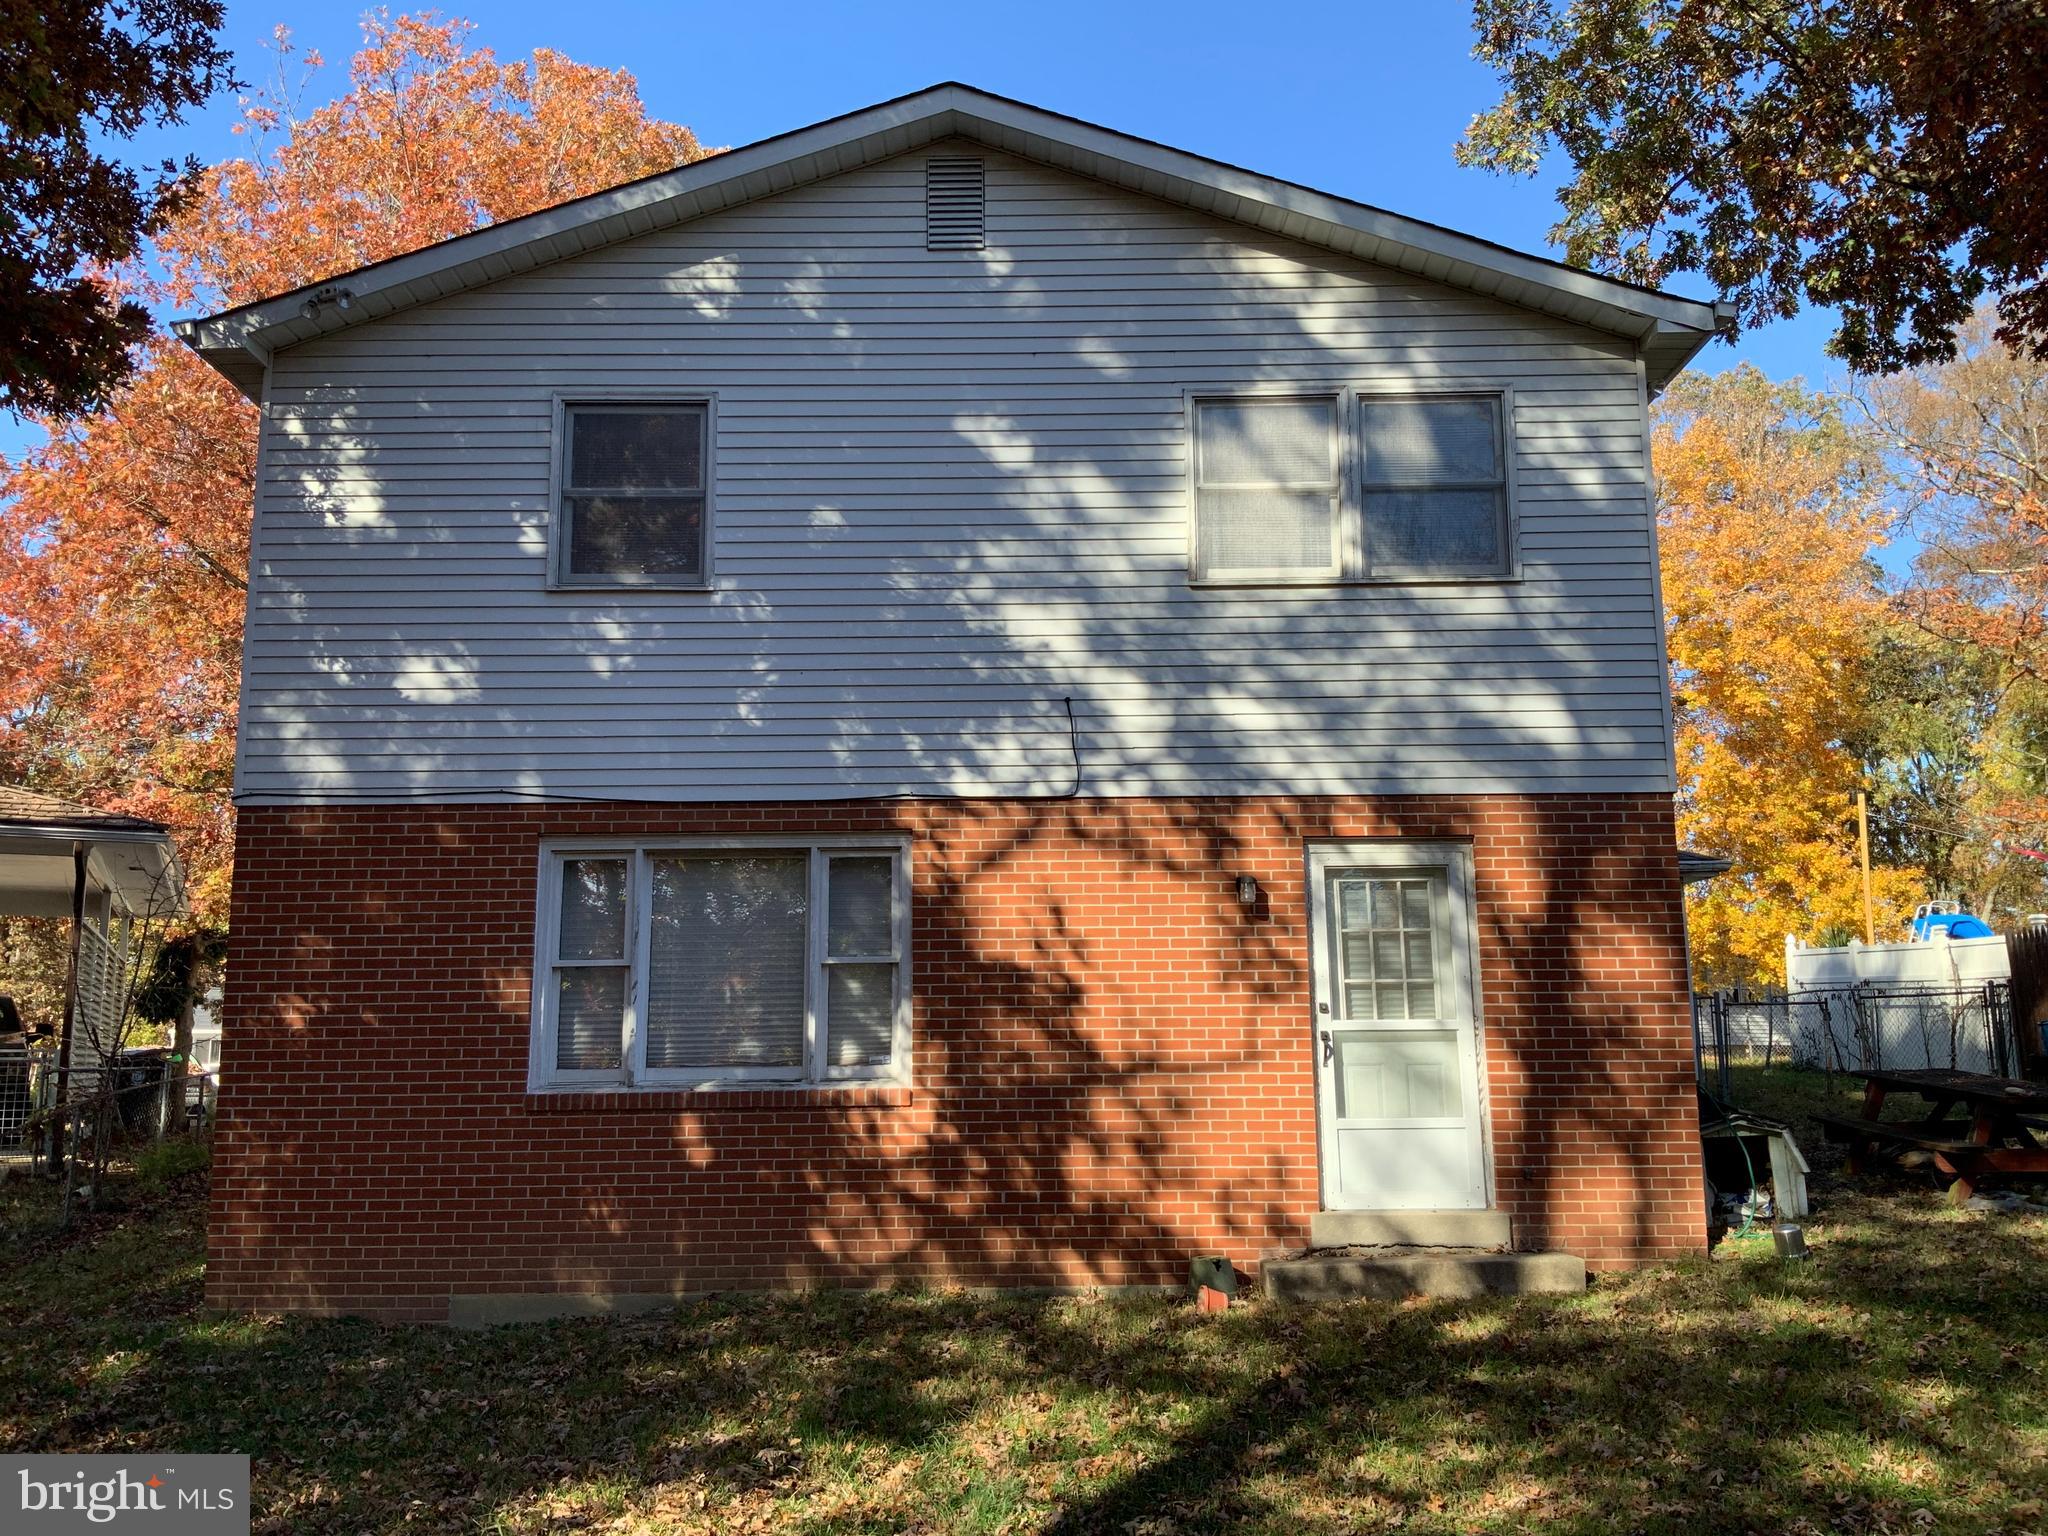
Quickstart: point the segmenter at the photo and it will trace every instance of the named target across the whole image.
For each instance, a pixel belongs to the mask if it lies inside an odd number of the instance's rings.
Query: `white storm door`
[[[1313,844],[1309,850],[1319,1127],[1323,1205],[1328,1210],[1484,1209],[1489,1203],[1480,1099],[1469,913],[1470,853],[1462,844]]]

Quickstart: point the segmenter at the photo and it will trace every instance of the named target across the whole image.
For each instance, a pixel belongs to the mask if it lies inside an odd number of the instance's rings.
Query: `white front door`
[[[1479,1086],[1470,915],[1470,849],[1460,844],[1376,842],[1309,846],[1319,1129],[1324,1208],[1384,1210],[1485,1208],[1489,1202]]]

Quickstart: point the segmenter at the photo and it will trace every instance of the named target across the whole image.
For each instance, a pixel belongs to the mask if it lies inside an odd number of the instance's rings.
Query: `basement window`
[[[530,1083],[536,1087],[640,1086],[720,1087],[908,1078],[907,892],[901,844],[746,842],[679,846],[553,847],[544,853]]]

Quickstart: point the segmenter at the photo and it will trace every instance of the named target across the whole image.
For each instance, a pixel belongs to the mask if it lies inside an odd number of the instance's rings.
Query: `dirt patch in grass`
[[[533,1325],[469,1334],[350,1321],[209,1316],[201,1307],[202,1204],[189,1184],[64,1248],[15,1242],[0,1261],[0,1450],[240,1450],[254,1456],[257,1531],[1106,1532],[1137,1536],[1200,1532],[2040,1532],[2048,1480],[2048,1353],[2038,1286],[2048,1255],[2048,1220],[1949,1212],[1932,1191],[1832,1194],[1809,1227],[1815,1261],[1789,1268],[1753,1248],[1602,1281],[1583,1297],[1284,1310],[1256,1303],[1208,1318],[1169,1298],[991,1300],[946,1294],[733,1298],[694,1303],[657,1318]]]

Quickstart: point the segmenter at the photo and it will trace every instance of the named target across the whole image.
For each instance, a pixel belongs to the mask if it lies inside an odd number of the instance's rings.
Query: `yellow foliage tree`
[[[1730,874],[1690,892],[1689,920],[1696,985],[1782,984],[1784,936],[1834,940],[1862,933],[1862,893],[1852,807],[1873,722],[1872,670],[1886,610],[1871,552],[1884,538],[1881,470],[1871,445],[1846,425],[1831,403],[1744,366],[1720,376],[1687,375],[1665,394],[1653,432],[1660,547],[1680,777],[1679,830],[1683,843],[1734,860]],[[1923,889],[1919,871],[1886,868],[1873,878],[1878,935],[1897,935]]]

